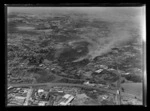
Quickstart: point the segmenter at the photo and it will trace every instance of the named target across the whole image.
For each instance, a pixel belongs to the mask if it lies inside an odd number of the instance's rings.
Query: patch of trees
[[[38,65],[42,63],[44,59],[42,56],[30,56],[32,57],[28,58],[29,62],[29,64],[34,65]]]
[[[101,105],[115,105],[115,102],[113,101],[103,100],[101,103]]]
[[[8,50],[9,51],[19,51],[19,47],[14,45],[9,45],[7,46]]]
[[[17,55],[13,52],[8,52],[7,60],[8,59],[9,60],[13,60],[16,56]]]
[[[85,81],[81,80],[75,80],[63,78],[64,79],[59,80],[59,82],[66,83],[81,84]]]
[[[142,82],[142,80],[141,76],[133,74],[128,74],[130,75],[126,75],[124,76],[127,80],[135,82]]]
[[[43,69],[35,67],[35,68],[28,69],[28,72],[32,73],[36,73],[40,75],[47,75],[47,72]]]
[[[53,75],[44,75],[43,77],[41,74],[39,78],[36,78],[37,83],[41,83],[50,82],[54,81],[56,77]]]
[[[38,45],[41,47],[45,47],[49,45],[50,40],[44,40]]]

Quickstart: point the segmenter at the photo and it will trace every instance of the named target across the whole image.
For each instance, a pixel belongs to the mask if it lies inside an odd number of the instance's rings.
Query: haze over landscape
[[[121,105],[123,104],[142,105],[142,82],[143,72],[142,67],[143,46],[145,22],[145,7],[7,7],[8,17],[7,16],[8,23],[8,71],[8,81],[9,85],[14,87],[33,86],[30,90],[33,95],[27,96],[25,101],[29,101],[21,104],[25,104],[31,105],[30,102],[35,105],[34,98],[34,90],[37,91],[41,88],[45,90],[45,91],[53,87],[58,86],[64,91],[63,87],[67,87],[73,91],[62,94],[70,94],[71,101],[67,104],[78,105],[76,104],[85,105],[91,104],[100,105]],[[47,104],[55,105],[66,104],[59,102],[60,97],[56,97],[49,91],[50,96],[46,96],[47,100],[42,100]],[[32,103],[29,99],[29,97],[33,98]],[[94,90],[92,93],[86,89]],[[84,98],[90,98],[89,101]],[[39,86],[43,84],[43,88]],[[54,101],[51,103],[47,102],[49,101]],[[48,97],[54,98],[52,100]],[[39,102],[38,104],[43,104]]]

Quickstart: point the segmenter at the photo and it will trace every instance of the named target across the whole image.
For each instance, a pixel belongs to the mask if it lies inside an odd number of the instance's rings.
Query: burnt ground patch
[[[84,42],[81,42],[73,44],[75,46],[69,46],[66,48],[64,50],[60,55],[58,59],[58,61],[63,62],[67,61],[68,62],[72,62],[74,60],[78,59],[80,57],[85,56],[88,52],[88,43]]]

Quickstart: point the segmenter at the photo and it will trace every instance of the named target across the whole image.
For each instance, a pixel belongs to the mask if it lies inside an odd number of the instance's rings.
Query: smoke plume
[[[89,47],[88,45],[89,53],[87,55],[76,60],[73,62],[77,62],[80,61],[84,59],[91,59],[89,60],[96,58],[94,57],[100,56],[107,53],[111,51],[111,49],[115,47],[119,47],[120,45],[124,44],[134,38],[134,36],[130,33],[136,33],[137,31],[137,26],[132,23],[133,22],[129,23],[125,22],[126,23],[117,23],[110,26],[109,25],[110,29],[108,32],[108,35],[107,36],[103,36],[101,31],[92,31],[94,30],[89,31],[89,33],[84,34],[86,35],[82,35],[82,38],[86,41],[90,43]]]

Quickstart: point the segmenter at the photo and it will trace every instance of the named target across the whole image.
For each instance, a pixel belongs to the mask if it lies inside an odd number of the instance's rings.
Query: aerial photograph
[[[133,7],[70,7],[38,6],[7,6],[6,16],[7,38],[7,74],[6,72],[7,84],[6,105],[9,106],[97,106],[120,105],[143,105],[143,97],[144,67],[143,58],[144,54],[143,47],[144,41],[143,37],[145,10],[145,6]]]

